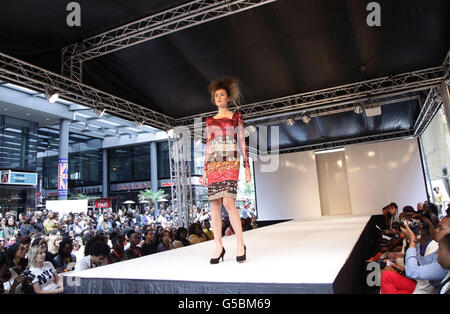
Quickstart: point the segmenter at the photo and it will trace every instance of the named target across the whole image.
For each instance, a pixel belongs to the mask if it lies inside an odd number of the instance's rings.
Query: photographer
[[[0,252],[0,294],[14,294],[23,293],[22,288],[22,284],[27,282],[28,278],[26,274],[17,275],[14,269],[8,269],[10,262],[8,257],[5,252]]]
[[[416,249],[417,237],[405,221],[404,226],[401,230],[408,242],[408,246],[405,257],[405,271],[406,277],[393,275],[392,272],[385,272],[382,277],[381,283],[382,293],[412,293],[416,287],[415,280],[427,280],[436,289],[448,272],[439,265],[436,252],[422,258]],[[427,223],[429,228],[429,233],[435,242],[439,242],[446,234],[450,233],[450,217],[443,218],[439,225],[438,229],[434,229],[431,221],[427,218],[420,214],[413,214],[411,218],[420,220]]]

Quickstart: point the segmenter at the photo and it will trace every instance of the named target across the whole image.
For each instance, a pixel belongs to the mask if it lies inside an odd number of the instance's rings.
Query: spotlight
[[[363,107],[361,105],[357,105],[356,107],[355,105],[354,112],[357,114],[361,114],[363,110]]]
[[[52,103],[52,104],[59,100],[59,95],[60,94],[51,92],[47,92],[45,93],[46,99],[50,102],[48,103]]]
[[[245,137],[249,137],[250,133],[252,133],[256,131],[256,127],[254,125],[250,125],[244,128],[244,135]]]
[[[311,118],[307,115],[303,115],[302,118],[301,118],[304,123],[307,124],[311,121]]]
[[[140,120],[140,121],[137,120],[133,122],[140,128],[143,126],[144,122],[144,120]]]
[[[166,131],[169,138],[173,138],[174,134],[174,129],[169,129],[171,130]]]
[[[287,123],[290,127],[291,126],[295,124],[295,122],[292,118],[288,118],[290,119],[287,119]]]
[[[107,110],[103,109],[93,109],[93,110],[99,118],[101,118],[105,112]]]

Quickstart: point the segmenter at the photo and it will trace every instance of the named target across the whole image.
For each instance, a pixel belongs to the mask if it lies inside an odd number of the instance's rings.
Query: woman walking
[[[232,77],[225,77],[212,81],[209,88],[211,99],[218,109],[217,115],[205,118],[207,141],[206,139],[205,161],[203,179],[203,184],[208,186],[208,198],[211,202],[211,223],[213,230],[216,249],[210,261],[211,265],[219,263],[220,258],[224,258],[225,250],[222,245],[222,224],[221,209],[223,204],[227,211],[237,239],[237,246],[236,261],[241,262],[246,261],[246,249],[243,238],[241,221],[239,213],[235,203],[240,166],[239,149],[242,153],[246,177],[246,182],[250,182],[251,176],[247,148],[244,135],[244,126],[242,114],[239,110],[233,112],[228,109],[228,105],[231,104],[238,107],[241,98],[241,94],[238,80]]]

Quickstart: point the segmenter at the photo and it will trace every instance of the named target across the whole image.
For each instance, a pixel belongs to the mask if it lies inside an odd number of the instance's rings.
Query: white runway
[[[223,244],[226,250],[225,261],[212,266],[209,262],[215,248],[214,240],[109,265],[70,274],[75,277],[104,279],[157,280],[201,282],[238,283],[276,283],[280,284],[299,283],[312,284],[332,283],[352,251],[370,216],[335,216],[303,221],[290,221],[248,231],[243,234],[247,249],[247,262],[240,264],[236,262],[236,239],[235,235],[223,238]]]

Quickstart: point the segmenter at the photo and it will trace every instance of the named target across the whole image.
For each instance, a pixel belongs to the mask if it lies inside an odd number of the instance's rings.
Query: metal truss
[[[444,71],[443,67],[435,67],[427,69],[374,79],[316,91],[297,94],[270,100],[245,105],[240,107],[240,110],[247,121],[255,120],[255,118],[266,118],[284,116],[310,111],[331,111],[353,106],[356,104],[369,103],[375,99],[402,97],[406,94],[436,87],[444,80]],[[193,126],[195,118],[204,118],[215,114],[215,112],[208,112],[192,116],[181,118],[176,120],[176,125]]]
[[[191,143],[190,138],[184,135],[180,128],[174,128],[170,133],[168,138],[171,183],[172,209],[177,211],[178,227],[183,227],[188,228],[190,221],[190,213],[193,206],[193,201],[190,154],[191,150]]]
[[[93,109],[104,110],[113,115],[129,120],[142,122],[148,125],[156,128],[165,130],[170,129],[175,125],[175,120],[171,117],[123,99],[60,75],[14,58],[0,52],[0,78],[6,81],[14,83],[20,86],[24,86],[42,93],[59,93],[61,98],[71,101],[75,103],[87,106]]]
[[[391,132],[352,138],[332,141],[322,142],[318,143],[299,146],[297,147],[287,148],[266,152],[263,154],[253,147],[249,147],[249,154],[253,157],[263,156],[267,156],[273,154],[281,154],[304,151],[317,150],[323,150],[336,148],[351,145],[364,143],[369,141],[373,143],[374,142],[378,142],[391,140],[412,137],[414,136],[414,130],[405,130],[401,131]]]
[[[443,102],[440,92],[438,88],[434,88],[430,90],[430,91],[422,107],[418,117],[416,120],[414,127],[414,135],[417,136],[423,135],[422,134],[429,124],[433,118]]]
[[[276,1],[274,0],[195,0],[178,6],[149,16],[86,39],[78,43],[73,44],[62,49],[62,74],[80,82],[82,81],[82,66],[83,62],[100,56],[169,34],[210,21],[269,3]]]

